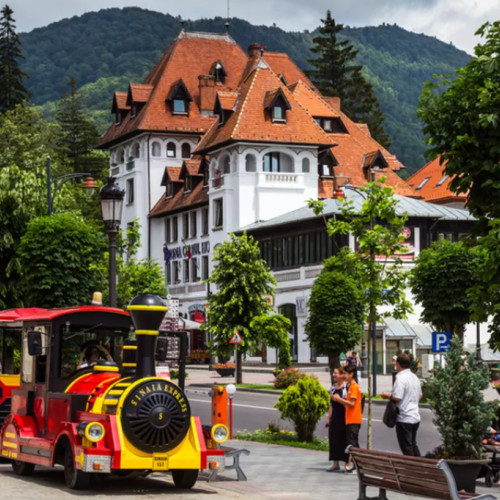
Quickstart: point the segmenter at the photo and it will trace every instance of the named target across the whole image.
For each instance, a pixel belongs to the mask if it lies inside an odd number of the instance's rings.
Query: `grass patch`
[[[271,444],[281,445],[315,450],[322,451],[329,451],[328,438],[320,439],[315,436],[312,443],[297,441],[296,432],[276,429],[268,427],[267,429],[263,430],[259,429],[252,433],[245,430],[236,432],[235,439],[260,442]]]
[[[377,396],[372,396],[372,400],[381,401],[385,400],[379,395],[375,395]],[[369,397],[368,393],[364,393],[365,399],[366,397],[366,402],[368,401],[368,397]],[[386,399],[385,401],[387,401]]]
[[[236,386],[237,388],[241,388],[267,390],[271,390],[280,391],[280,389],[276,389],[273,385],[269,384],[257,384],[243,383],[241,384],[237,384]]]

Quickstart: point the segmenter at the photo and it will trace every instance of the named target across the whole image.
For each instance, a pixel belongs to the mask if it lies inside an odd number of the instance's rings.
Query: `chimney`
[[[215,80],[215,76],[211,75],[201,75],[198,77],[199,83],[199,107],[201,112],[208,112],[212,113],[214,108],[215,98],[216,93]]]
[[[251,58],[259,56],[261,56],[261,51],[264,51],[267,47],[265,44],[255,43],[249,45],[247,49],[249,57]]]
[[[327,97],[326,99],[329,105],[335,110],[339,112],[341,111],[341,98],[339,97]]]

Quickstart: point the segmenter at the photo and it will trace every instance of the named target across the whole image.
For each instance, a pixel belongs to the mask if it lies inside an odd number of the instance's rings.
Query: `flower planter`
[[[234,376],[235,370],[234,368],[216,368],[217,373],[222,377],[225,377]]]
[[[475,493],[475,484],[482,467],[488,464],[489,460],[446,460],[453,474],[457,486],[457,490],[464,490],[469,493]]]

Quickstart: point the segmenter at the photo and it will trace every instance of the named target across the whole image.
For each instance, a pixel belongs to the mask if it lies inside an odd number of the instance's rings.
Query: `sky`
[[[283,30],[294,31],[312,30],[321,25],[320,21],[328,8],[337,22],[353,27],[376,26],[383,23],[396,24],[408,30],[436,37],[472,54],[474,46],[482,41],[473,34],[484,22],[500,20],[500,0],[307,0],[229,0],[230,4],[229,10],[230,16],[245,19],[253,24],[270,25],[274,23]],[[8,5],[14,10],[17,32],[26,32],[38,27],[42,27],[65,18],[104,8],[136,6],[188,19],[209,18],[227,15],[228,0],[186,0],[182,2],[176,2],[165,0],[142,0],[138,1],[114,0],[9,0]]]

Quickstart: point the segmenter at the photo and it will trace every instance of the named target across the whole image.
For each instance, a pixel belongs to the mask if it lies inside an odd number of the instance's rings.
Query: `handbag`
[[[397,417],[399,413],[399,409],[396,403],[391,400],[389,400],[386,407],[383,418],[383,422],[387,427],[392,428],[396,425]]]

